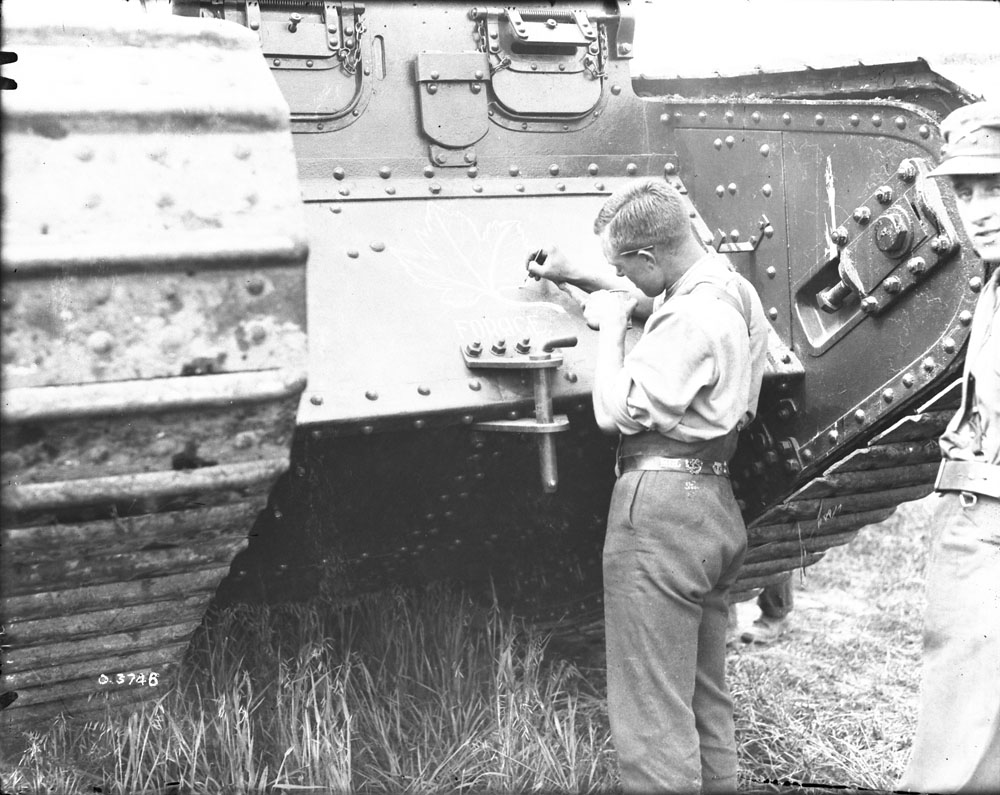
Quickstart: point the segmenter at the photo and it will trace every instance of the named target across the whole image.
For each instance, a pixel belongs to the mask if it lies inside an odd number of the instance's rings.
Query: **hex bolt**
[[[480,341],[476,340],[468,344],[465,350],[467,355],[474,357],[479,357],[482,353],[483,347]]]
[[[876,198],[879,203],[889,205],[893,200],[893,189],[889,186],[883,185],[878,188],[876,192]]]
[[[442,189],[441,185],[438,183],[431,183],[428,187],[430,192],[435,195],[440,193]]]
[[[877,218],[873,225],[876,245],[880,251],[890,256],[901,253],[908,247],[911,236],[909,221],[905,215],[895,209],[891,209]]]
[[[531,349],[530,339],[529,337],[525,337],[516,344],[515,349],[517,353],[521,354],[525,354],[529,353]]]
[[[834,243],[839,246],[846,245],[849,239],[849,235],[847,230],[844,226],[839,226],[831,232],[831,238]]]
[[[871,218],[871,209],[865,206],[860,206],[854,210],[852,217],[858,224],[868,224]]]
[[[907,269],[912,275],[917,276],[921,275],[927,271],[927,265],[925,259],[919,256],[908,259],[905,265]]]
[[[293,13],[289,15],[289,20],[287,28],[290,32],[295,33],[299,24],[302,20],[302,15],[298,13]]]
[[[902,289],[902,284],[899,278],[894,276],[890,276],[883,281],[882,286],[889,294],[898,294]]]
[[[868,296],[863,299],[860,304],[862,311],[866,314],[874,314],[879,308],[879,304],[878,299],[872,296]]]
[[[897,170],[897,176],[903,181],[909,183],[914,181],[918,175],[918,169],[916,164],[911,160],[907,159],[902,162]]]
[[[501,356],[506,355],[506,343],[505,339],[498,339],[491,347],[491,351],[494,355]]]
[[[946,257],[951,253],[954,247],[954,243],[948,235],[943,234],[934,237],[931,241],[930,245],[931,249],[940,257]]]

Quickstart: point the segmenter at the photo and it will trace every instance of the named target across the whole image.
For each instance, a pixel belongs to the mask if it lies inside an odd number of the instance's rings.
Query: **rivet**
[[[590,163],[587,168],[588,173],[592,176],[596,176],[599,172],[599,168],[598,164],[594,163]]]
[[[484,70],[477,70],[474,72],[474,76],[476,80],[481,80],[483,79],[485,75],[483,71]]]
[[[672,115],[672,120],[675,122],[679,122],[683,119],[683,115],[680,111],[675,111]]]
[[[935,361],[932,357],[928,357],[923,360],[922,365],[921,365],[924,371],[929,372],[933,371],[937,365]]]
[[[88,162],[92,160],[94,156],[94,151],[88,148],[84,148],[77,152],[76,157],[82,162]],[[237,151],[237,157],[239,157],[239,148]],[[247,152],[247,156],[249,156],[249,152]]]
[[[766,270],[766,274],[770,279],[774,279],[776,276],[776,270],[773,266],[769,266]]]
[[[860,118],[858,114],[852,114],[849,118],[849,122],[852,127],[858,127],[860,123]]]
[[[633,176],[638,173],[638,166],[634,163],[628,163],[626,167],[626,173],[631,176]]]
[[[905,118],[901,116],[897,116],[894,121],[896,127],[900,130],[906,129],[907,123]]]
[[[254,445],[255,438],[255,434],[245,431],[237,434],[234,439],[233,444],[236,449],[246,449]]]
[[[882,398],[885,403],[890,403],[894,400],[895,394],[891,388],[888,388],[882,391]]]
[[[738,242],[740,238],[740,231],[737,229],[732,229],[729,234],[729,237],[732,242]]]
[[[468,168],[466,173],[470,178],[474,178],[478,176],[479,170],[477,166],[473,166]]]
[[[902,377],[902,383],[904,387],[908,389],[913,387],[915,380],[914,376],[908,373]]]
[[[424,167],[422,173],[427,178],[431,178],[435,176],[435,171],[433,167],[428,165]]]
[[[616,96],[620,94],[622,90],[620,85],[615,84],[611,86],[611,93]]]
[[[664,166],[664,173],[668,175],[674,175],[676,172],[676,165],[673,163],[666,163]]]
[[[569,125],[567,124],[563,124],[562,126],[562,130],[564,131],[568,131],[569,129]]]
[[[367,435],[371,435],[374,431],[374,426],[370,425],[363,425],[360,430],[362,434]],[[364,557],[366,553],[363,553],[363,557]]]
[[[836,444],[839,439],[839,432],[835,429],[828,431],[827,437],[828,441],[832,444]]]
[[[804,461],[809,462],[813,460],[814,456],[813,451],[807,448],[803,448],[800,450],[800,454]]]
[[[759,124],[761,120],[761,115],[759,111],[754,111],[751,115],[751,121],[755,124]]]
[[[860,424],[864,423],[866,419],[866,415],[863,410],[859,409],[853,415],[856,422]]]
[[[430,72],[430,76],[431,80],[437,80],[440,78],[440,74],[438,71],[434,70]]]
[[[515,190],[522,193],[525,191],[525,187],[523,184],[519,183],[515,185]]]
[[[473,185],[473,191],[477,193],[482,193],[483,189],[482,185],[478,184],[474,184],[476,185]]]
[[[250,331],[250,338],[252,343],[259,345],[267,338],[267,332],[265,328],[258,324],[252,324]]]
[[[717,138],[713,141],[713,145],[717,150],[721,150],[723,143],[722,139],[721,138]]]
[[[732,148],[734,146],[735,142],[735,138],[732,136],[727,136],[725,140],[725,143],[728,148]]]
[[[871,211],[867,206],[862,206],[854,209],[852,216],[855,221],[860,224],[867,224],[871,218]]]
[[[725,120],[730,123],[734,122],[735,115],[733,111],[727,110],[724,115]]]
[[[737,191],[737,187],[736,183],[730,183],[727,187],[728,192],[732,195],[735,195]]]
[[[395,187],[390,185],[385,188],[385,193],[389,195],[395,195],[396,193],[396,189]]]
[[[438,85],[435,83],[429,83],[427,86],[427,92],[430,94],[436,94],[438,90]]]
[[[433,158],[434,162],[439,165],[444,165],[448,163],[448,159],[444,152],[440,152],[435,154]]]
[[[946,353],[951,354],[955,352],[956,348],[956,343],[953,339],[949,337],[943,341],[943,348]]]
[[[538,67],[539,66],[535,63],[531,63],[530,67],[532,71],[537,71]]]
[[[387,179],[391,177],[391,170],[389,167],[383,166],[378,171],[380,178]]]
[[[923,274],[927,270],[926,260],[922,257],[911,257],[906,263],[906,267],[909,272],[915,276]]]
[[[338,205],[334,205],[330,207],[329,208],[330,212],[334,214],[340,214],[342,211],[342,207]]]
[[[481,391],[481,382],[477,379],[473,379],[468,382],[469,390],[476,391]]]
[[[521,127],[522,130],[527,130],[529,127],[528,123],[526,122],[522,122]]]
[[[430,183],[428,187],[430,192],[435,195],[440,193],[442,189],[440,184],[435,182],[436,183]]]
[[[425,396],[429,395],[431,392],[430,388],[425,385],[421,385],[417,389],[419,395]]]
[[[963,310],[958,317],[960,323],[964,326],[969,326],[971,323],[973,318],[973,314],[967,310]]]
[[[921,125],[918,129],[919,134],[922,138],[927,139],[930,135],[930,128],[926,125]]]
[[[978,276],[970,279],[968,283],[970,288],[973,292],[978,293],[981,291],[983,284],[982,279]]]
[[[898,294],[902,289],[902,284],[899,278],[894,276],[890,276],[883,281],[882,286],[889,294]]]
[[[707,112],[701,110],[698,114],[698,118],[701,122],[705,122],[707,120],[708,116]]]
[[[815,124],[818,126],[822,126],[825,122],[825,118],[823,114],[817,113],[814,118]]]
[[[306,66],[309,68],[313,67],[314,63],[312,60],[307,60],[306,62]]]
[[[766,197],[771,197],[773,189],[770,184],[763,185],[761,190],[762,194]]]
[[[162,194],[157,201],[157,207],[161,209],[165,209],[170,207],[174,205],[174,198],[169,194]]]
[[[893,198],[893,191],[891,187],[886,185],[883,185],[878,188],[876,192],[876,198],[879,203],[884,204],[888,204],[892,202]]]
[[[787,113],[783,113],[781,118],[783,123],[786,125],[790,125],[792,120],[791,114]]]
[[[274,59],[273,62],[272,62],[275,67],[280,66],[281,62],[280,59]]]
[[[359,256],[359,251],[355,249],[349,249],[347,252],[347,256],[352,259],[357,259]]]
[[[511,165],[508,169],[510,176],[518,176],[520,173],[519,167],[515,165]]]
[[[324,401],[323,396],[317,394],[313,394],[310,398],[310,404],[317,406],[323,405]]]
[[[874,127],[880,127],[882,123],[882,117],[878,114],[873,114],[871,118],[871,122]]]
[[[548,169],[549,173],[553,176],[557,176],[560,172],[560,167],[556,164],[551,164]]]
[[[564,375],[565,380],[570,383],[575,383],[578,381],[578,377],[576,373],[569,372],[565,372]]]
[[[871,314],[879,309],[879,303],[877,298],[870,296],[863,298],[860,304],[861,310],[866,314]]]
[[[266,286],[262,277],[255,276],[248,279],[246,285],[247,292],[252,295],[257,296],[262,294]]]
[[[102,330],[93,332],[88,338],[87,343],[90,350],[97,354],[106,354],[110,352],[114,346],[114,337],[107,331]]]
[[[904,160],[897,170],[897,176],[905,182],[913,182],[918,175],[918,170],[916,164],[911,160]]]
[[[373,252],[379,253],[384,251],[387,245],[382,241],[374,241],[370,243],[370,247]]]
[[[599,191],[604,191],[605,189],[605,184],[602,182],[599,182],[595,183],[595,189]]]
[[[367,390],[365,393],[365,397],[370,401],[375,401],[379,399],[379,395],[377,391],[373,390]]]
[[[790,364],[792,360],[790,353],[783,353],[780,358],[782,363],[786,364]]]
[[[715,190],[717,196],[722,198],[725,194],[725,187],[722,185],[718,185]]]
[[[769,145],[765,144],[760,147],[759,152],[763,157],[767,157],[770,153],[770,149]]]
[[[343,180],[345,178],[346,174],[345,170],[341,167],[336,167],[333,171],[333,175],[335,179],[339,180]]]
[[[768,317],[772,320],[776,320],[779,315],[777,308],[771,307],[768,311]]]
[[[416,429],[423,429],[426,425],[426,421],[423,419],[415,419],[412,426]]]
[[[346,187],[341,187],[338,192],[341,196],[345,196],[345,197],[350,195],[350,189]]]
[[[661,124],[669,124],[671,120],[669,113],[664,113],[659,116]]]

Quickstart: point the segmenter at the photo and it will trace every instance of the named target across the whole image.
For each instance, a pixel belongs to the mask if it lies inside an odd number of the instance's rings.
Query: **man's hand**
[[[549,246],[530,253],[526,265],[529,275],[536,279],[546,279],[558,285],[565,283],[577,284],[584,278],[584,274],[572,264],[556,246]]]
[[[591,329],[619,332],[623,335],[628,325],[628,320],[637,305],[637,301],[634,295],[624,290],[599,290],[589,295],[584,306],[584,318]]]

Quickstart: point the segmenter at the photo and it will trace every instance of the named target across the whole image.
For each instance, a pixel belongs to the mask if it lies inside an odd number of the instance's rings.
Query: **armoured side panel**
[[[75,716],[157,695],[172,684],[183,651],[278,476],[286,470],[298,400],[305,383],[305,242],[285,103],[263,66],[255,38],[235,27],[170,19],[141,26],[100,26],[69,20],[25,24],[5,17],[4,48],[19,53],[18,90],[4,95],[2,542],[2,719],[4,729],[64,713]]]

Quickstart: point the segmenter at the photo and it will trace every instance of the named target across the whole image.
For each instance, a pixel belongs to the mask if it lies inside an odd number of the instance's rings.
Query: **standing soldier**
[[[616,271],[573,268],[553,249],[529,264],[530,274],[595,290],[584,310],[590,325],[600,328],[593,396],[596,421],[607,433],[621,433],[617,480],[612,496],[604,552],[604,576],[609,716],[625,792],[735,792],[737,766],[732,703],[724,680],[728,592],[736,577],[747,546],[746,530],[728,478],[728,461],[735,451],[738,431],[755,413],[764,366],[767,327],[759,299],[747,281],[731,270],[725,257],[706,251],[693,231],[680,195],[662,180],[637,180],[610,197],[594,222],[608,261]],[[640,312],[652,308],[642,336],[627,357],[623,353],[628,314],[636,299],[622,300],[601,287],[622,287],[623,276],[642,293]]]
[[[941,125],[946,141],[943,162],[931,175],[951,178],[959,212],[971,243],[985,264],[983,285],[974,316],[966,356],[961,407],[940,440],[943,458],[936,486],[938,493],[926,586],[928,606],[924,618],[923,677],[918,724],[910,761],[899,786],[902,790],[942,792],[1000,792],[1000,298],[998,292],[1000,253],[1000,103],[981,102],[955,110]]]

